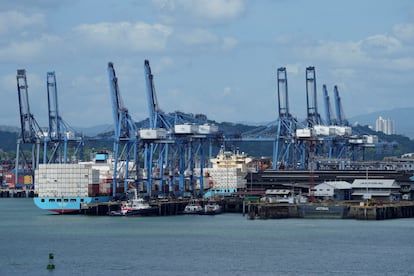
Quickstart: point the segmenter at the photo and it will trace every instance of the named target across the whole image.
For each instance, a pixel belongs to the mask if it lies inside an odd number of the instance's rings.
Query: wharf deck
[[[26,190],[10,189],[6,188],[8,189],[0,189],[0,198],[31,198],[35,196],[35,192],[32,190]]]
[[[410,201],[404,201],[380,205],[368,206],[367,205],[361,206],[351,202],[321,203],[297,204],[279,204],[273,203],[251,202],[247,204],[247,214],[250,219],[256,219],[254,218],[265,219],[298,218],[313,218],[346,219],[369,220],[379,220],[401,218],[407,218],[414,217],[414,202]]]
[[[182,214],[186,206],[192,199],[185,199],[175,200],[169,199],[171,200],[151,200],[150,205],[158,209],[157,216],[169,216]],[[121,201],[113,201],[109,202],[103,202],[87,204],[83,205],[82,208],[81,213],[88,215],[97,215],[99,216],[106,215],[113,211],[119,211],[122,203]],[[231,198],[227,199],[216,200],[222,208],[223,212],[238,213],[242,213],[243,209],[243,200],[239,198]],[[199,199],[200,204],[203,206],[209,200],[205,199]]]
[[[271,219],[294,218],[314,218],[337,219],[377,220],[414,217],[414,201],[406,201],[370,206],[360,206],[358,202],[330,202],[299,204],[287,204],[269,203],[257,201],[244,201],[240,198],[225,198],[220,200],[216,200],[222,207],[223,213],[241,213],[251,219]],[[155,200],[151,201],[151,205],[158,208],[157,216],[172,216],[182,214],[185,207],[191,199],[184,199],[182,200]],[[89,204],[82,207],[81,213],[88,215],[96,215],[100,216],[109,214],[112,211],[119,211],[122,203],[121,201],[114,201],[112,202],[105,202]],[[206,200],[200,199],[201,206],[205,204]]]

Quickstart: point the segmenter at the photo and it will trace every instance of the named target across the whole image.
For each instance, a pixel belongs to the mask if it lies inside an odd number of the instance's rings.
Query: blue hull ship
[[[35,171],[35,192],[38,196],[34,198],[34,203],[38,208],[59,213],[71,213],[78,212],[89,204],[104,202],[109,202],[112,198],[112,177],[113,165],[106,151],[95,155],[94,161],[88,162],[81,162],[74,164],[39,164],[39,166]]]
[[[34,197],[34,203],[38,208],[58,213],[62,214],[73,213],[77,213],[82,209],[82,205],[86,205],[92,203],[106,202],[110,201],[112,197],[108,196],[86,197],[73,197],[70,196],[66,197]]]

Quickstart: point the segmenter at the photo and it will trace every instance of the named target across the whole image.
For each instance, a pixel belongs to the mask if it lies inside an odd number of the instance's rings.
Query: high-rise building
[[[395,131],[394,120],[388,119],[384,119],[380,116],[376,121],[376,131],[381,132],[382,132],[388,135],[395,134]]]

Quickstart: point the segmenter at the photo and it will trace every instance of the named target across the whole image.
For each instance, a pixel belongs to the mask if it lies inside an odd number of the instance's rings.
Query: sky
[[[346,118],[383,110],[414,106],[414,0],[353,0],[341,1],[319,0],[155,0],[151,1],[137,0],[0,0],[0,91],[1,95],[0,125],[19,126],[19,114],[16,69],[26,69],[27,75],[30,110],[41,127],[48,124],[46,75],[52,71],[56,72],[60,116],[72,127],[87,127],[112,123],[112,110],[107,68],[108,62],[113,62],[124,103],[135,122],[148,118],[146,86],[144,71],[144,60],[148,59],[152,70],[159,106],[165,112],[183,111],[187,113],[202,114],[218,122],[238,122],[261,123],[274,121],[278,118],[277,85],[277,68],[286,67],[287,71],[290,113],[297,118],[304,118],[306,113],[306,90],[305,71],[308,66],[315,66],[318,98],[318,109],[322,116],[325,112],[321,85],[327,84],[329,96],[333,99],[333,87],[337,84]]]

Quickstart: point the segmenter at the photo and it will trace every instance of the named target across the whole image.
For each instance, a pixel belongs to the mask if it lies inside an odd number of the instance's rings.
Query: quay
[[[245,216],[249,219],[285,219],[289,218],[320,219],[346,219],[369,220],[380,220],[402,218],[410,218],[414,217],[414,202],[410,201],[393,202],[376,205],[361,205],[360,202],[330,202],[299,204],[291,204],[271,203],[256,201],[247,201],[241,198],[234,197],[215,200],[222,206],[223,213],[239,213]],[[157,216],[173,216],[182,214],[183,210],[190,200],[185,199],[181,200],[152,200],[150,204],[158,209]],[[122,203],[121,201],[114,201],[108,202],[95,203],[82,206],[81,213],[85,215],[102,216],[107,215],[112,211],[119,211]],[[199,199],[202,206],[208,201],[204,199]]]
[[[158,211],[157,216],[170,216],[179,215],[183,212],[185,207],[190,201],[190,199],[183,199],[181,200],[151,200],[149,205],[157,207]],[[111,201],[109,202],[103,202],[87,204],[82,205],[81,209],[81,213],[87,215],[93,215],[100,216],[107,215],[113,211],[119,211],[121,207],[122,201]],[[242,213],[244,204],[243,203],[243,199],[234,197],[230,198],[218,199],[216,201],[222,208],[223,212],[232,213]],[[208,199],[199,199],[200,204],[204,206]]]
[[[25,190],[7,189],[0,189],[0,198],[31,198],[35,196],[35,192],[32,190]]]
[[[375,205],[361,204],[354,202],[337,202],[298,204],[283,204],[259,202],[251,202],[247,203],[247,210],[246,212],[249,219],[274,219],[291,218],[344,219],[371,220],[380,220],[402,218],[410,218],[414,217],[414,202],[410,201],[402,201],[404,202],[399,202]]]

